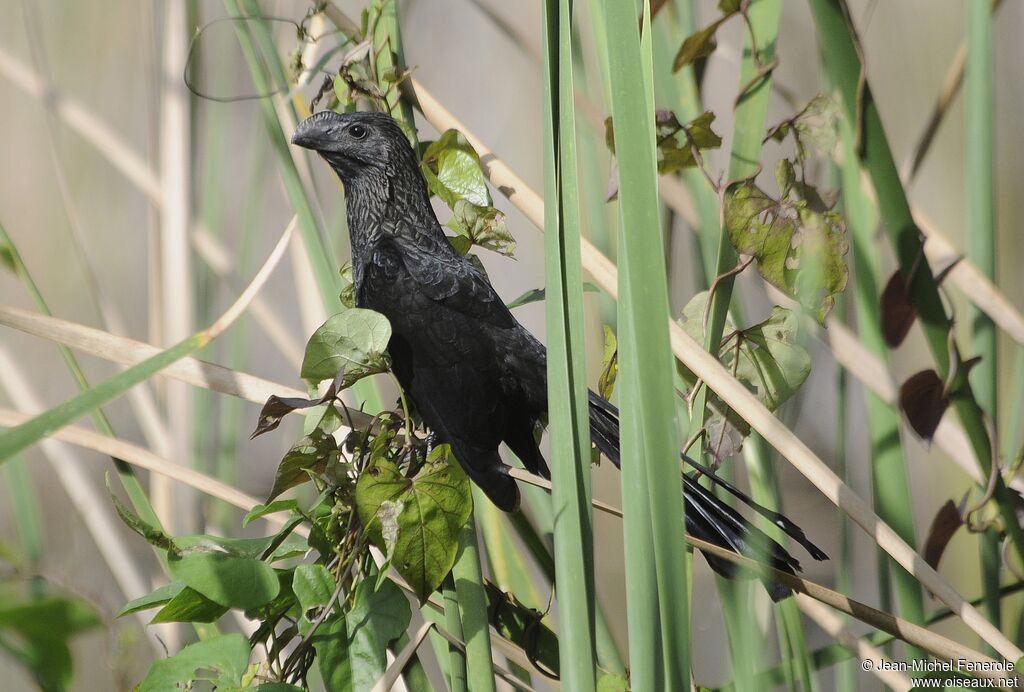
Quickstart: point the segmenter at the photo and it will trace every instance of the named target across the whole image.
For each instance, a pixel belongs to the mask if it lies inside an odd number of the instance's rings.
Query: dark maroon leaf
[[[906,380],[900,388],[900,404],[911,426],[918,435],[927,440],[931,440],[944,412],[949,405],[949,401],[944,390],[944,384],[934,370],[927,370],[916,373]]]
[[[896,348],[903,342],[917,316],[916,311],[911,303],[902,274],[897,270],[888,282],[881,296],[881,328],[886,342],[890,348]]]
[[[271,395],[259,414],[257,429],[251,435],[250,440],[278,427],[283,417],[296,410],[313,407],[335,399],[342,386],[345,374],[345,369],[338,371],[333,380],[323,395],[317,399],[291,398],[285,398]]]
[[[324,398],[313,399],[295,398],[283,398],[272,394],[260,412],[257,426],[250,439],[271,431],[278,427],[283,417],[296,410],[312,407],[323,403]]]
[[[923,554],[924,559],[933,569],[937,569],[940,560],[946,547],[956,532],[964,523],[960,511],[957,506],[952,500],[948,500],[939,510],[933,519],[925,542]]]

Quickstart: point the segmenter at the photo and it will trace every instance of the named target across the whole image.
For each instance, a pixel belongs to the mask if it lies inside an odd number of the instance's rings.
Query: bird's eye
[[[364,139],[367,133],[367,129],[363,126],[358,124],[353,124],[348,130],[349,134],[356,139]]]

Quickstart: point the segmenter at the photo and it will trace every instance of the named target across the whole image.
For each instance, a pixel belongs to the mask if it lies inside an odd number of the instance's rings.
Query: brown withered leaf
[[[332,382],[321,397],[310,399],[295,397],[279,397],[275,395],[270,396],[259,414],[257,427],[250,437],[252,439],[277,428],[284,417],[294,411],[313,407],[334,400],[344,380],[345,370],[339,370]]]
[[[916,311],[910,300],[902,274],[897,270],[889,280],[881,296],[880,304],[881,310],[881,328],[887,345],[891,348],[897,348],[906,337],[917,316]]]
[[[699,151],[718,148],[722,145],[722,138],[711,128],[716,114],[707,110],[686,124],[681,123],[675,113],[666,109],[658,109],[655,113],[655,126],[658,174],[665,175],[677,172],[685,168],[697,166],[700,158]],[[613,166],[606,191],[606,202],[617,198],[619,184],[618,169]],[[611,116],[605,118],[605,141],[609,150],[615,155],[615,145],[613,120]]]
[[[261,410],[258,419],[258,423],[256,428],[249,438],[253,439],[277,428],[284,417],[293,411],[319,405],[323,399],[285,398],[271,395]]]
[[[937,512],[931,523],[924,546],[923,556],[925,560],[933,569],[937,568],[946,547],[959,528],[964,525],[960,510],[952,500],[947,500]]]
[[[913,375],[901,385],[899,396],[900,405],[914,431],[924,439],[930,441],[945,411],[949,404],[949,400],[944,391],[944,383],[934,370],[924,370]]]

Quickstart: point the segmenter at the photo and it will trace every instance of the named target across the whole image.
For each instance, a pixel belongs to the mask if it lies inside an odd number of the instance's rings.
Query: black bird
[[[291,142],[319,153],[337,173],[345,187],[356,305],[383,313],[391,323],[392,335],[388,348],[394,373],[429,428],[444,442],[448,442],[465,471],[499,509],[510,511],[518,506],[519,489],[498,455],[498,446],[504,441],[529,471],[548,478],[550,473],[534,436],[547,414],[546,350],[512,315],[485,275],[452,247],[435,216],[415,152],[399,125],[387,114],[368,112],[341,114],[325,110],[300,123]],[[699,483],[682,474],[687,530],[694,536],[793,573],[800,565],[790,554]],[[619,463],[619,414],[612,404],[590,392],[590,421],[592,441],[617,467]],[[807,548],[816,559],[827,558],[791,521],[762,507],[720,478],[687,459]],[[706,555],[717,572],[732,574],[732,563]],[[785,596],[789,591],[777,584],[768,587],[774,597]]]

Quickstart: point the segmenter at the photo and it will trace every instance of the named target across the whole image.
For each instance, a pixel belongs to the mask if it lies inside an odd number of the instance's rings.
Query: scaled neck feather
[[[425,183],[410,149],[408,162],[387,169],[370,168],[344,181],[346,194],[347,216],[352,246],[354,263],[365,260],[365,250],[383,235],[400,236],[413,242],[435,248],[440,244],[449,245],[433,211]]]

